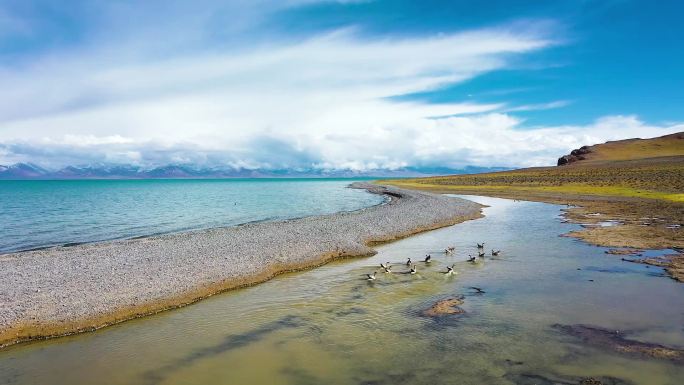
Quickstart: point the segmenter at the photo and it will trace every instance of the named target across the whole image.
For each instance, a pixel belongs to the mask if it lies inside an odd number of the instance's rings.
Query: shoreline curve
[[[415,234],[481,217],[482,204],[442,195],[367,183],[357,182],[349,186],[389,197],[385,203],[354,211],[269,222],[256,222],[234,226],[138,238],[0,254],[0,348],[27,341],[57,337],[95,330],[132,319],[188,305],[218,293],[264,282],[280,274],[317,267],[336,259],[366,256],[375,254],[371,246],[400,239]]]

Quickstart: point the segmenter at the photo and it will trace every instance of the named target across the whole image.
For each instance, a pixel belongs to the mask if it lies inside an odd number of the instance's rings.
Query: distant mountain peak
[[[171,164],[148,169],[144,169],[139,166],[127,164],[97,164],[76,166],[72,165],[64,167],[56,171],[51,171],[30,163],[19,163],[9,166],[0,166],[0,179],[189,179],[194,178],[198,179],[245,178],[283,178],[306,177],[315,178],[338,177],[342,178],[355,177],[410,177],[500,171],[509,169],[501,167],[486,167],[468,166],[458,169],[446,167],[408,167],[396,170],[380,169],[363,171],[347,169],[337,170],[331,170],[315,168],[301,169],[249,169],[221,167],[203,167],[195,165]]]
[[[49,173],[49,171],[41,167],[31,163],[18,163],[8,166],[3,166],[0,170],[0,178],[5,179],[26,179],[39,178]]]

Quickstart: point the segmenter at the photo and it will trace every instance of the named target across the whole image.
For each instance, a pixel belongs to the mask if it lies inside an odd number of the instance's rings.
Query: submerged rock
[[[422,315],[429,317],[439,317],[447,315],[458,315],[466,312],[460,307],[464,302],[464,296],[459,296],[454,298],[450,298],[438,301],[429,308],[423,311]]]
[[[580,385],[602,385],[603,383],[603,382],[595,378],[591,377],[589,378],[585,378],[580,381]]]
[[[517,366],[524,365],[524,362],[522,361],[518,361],[510,359],[505,359],[504,363],[508,366]]]
[[[579,338],[584,342],[593,346],[626,354],[668,360],[675,362],[679,364],[684,364],[684,349],[656,344],[632,340],[625,338],[627,333],[616,330],[611,330],[585,325],[570,325],[554,324],[554,328],[566,334]]]
[[[605,250],[605,254],[616,255],[626,255],[641,256],[644,251],[645,250],[628,248],[626,249],[610,249],[606,251]]]
[[[555,374],[520,373],[519,373],[510,373],[503,376],[518,385],[628,385],[632,383],[615,377],[601,377],[597,378],[593,377],[569,376],[562,376]]]

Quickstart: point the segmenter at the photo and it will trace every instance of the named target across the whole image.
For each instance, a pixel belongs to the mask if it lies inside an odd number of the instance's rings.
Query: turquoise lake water
[[[133,237],[195,229],[234,225],[254,221],[281,219],[354,210],[381,203],[384,198],[360,190],[345,188],[353,181],[349,179],[232,179],[228,180],[146,180],[48,181],[0,181],[0,253],[57,245]]]

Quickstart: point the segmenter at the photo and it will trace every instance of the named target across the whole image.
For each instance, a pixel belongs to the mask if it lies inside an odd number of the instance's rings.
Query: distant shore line
[[[385,203],[354,211],[271,222],[255,222],[236,226],[129,239],[48,248],[0,255],[0,342],[0,347],[27,341],[67,335],[94,330],[131,319],[186,305],[218,293],[263,282],[283,273],[316,267],[340,258],[374,255],[373,245],[398,239],[418,233],[481,217],[481,205],[465,200],[441,195],[357,182],[352,187],[383,195],[390,199]]]

